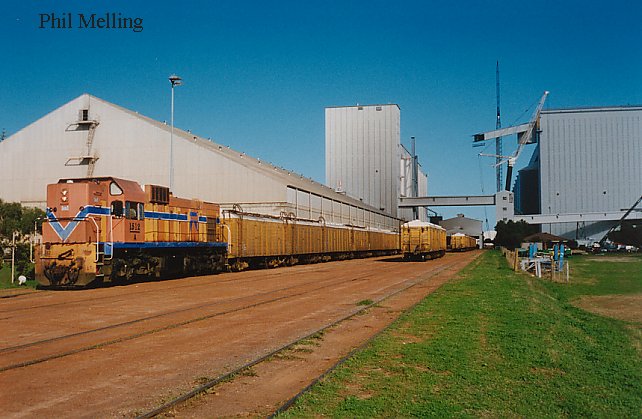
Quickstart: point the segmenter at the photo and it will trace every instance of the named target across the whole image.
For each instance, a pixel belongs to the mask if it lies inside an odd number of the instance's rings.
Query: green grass
[[[630,263],[595,262],[587,258],[574,258],[572,284],[557,284],[511,272],[499,252],[486,252],[475,266],[465,269],[459,279],[449,282],[400,319],[386,332],[307,393],[284,416],[303,417],[441,417],[446,416],[485,417],[640,417],[642,413],[642,362],[636,347],[640,347],[640,326],[591,314],[573,306],[570,302],[579,295],[642,293],[641,257]]]
[[[15,275],[15,282],[13,285],[11,282],[11,268],[10,264],[4,264],[4,266],[0,268],[0,289],[13,288],[18,288],[19,286],[17,283],[17,278],[19,275],[17,272]],[[35,280],[29,280],[21,287],[36,288],[37,284]]]

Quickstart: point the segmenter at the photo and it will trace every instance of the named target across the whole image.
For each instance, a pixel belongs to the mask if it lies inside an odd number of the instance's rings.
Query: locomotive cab
[[[37,251],[36,276],[40,284],[46,286],[84,286],[104,277],[105,258],[113,256],[113,242],[144,242],[144,210],[145,194],[137,183],[115,178],[95,178],[93,179],[63,179],[55,184],[47,185],[47,198],[46,221],[43,225],[43,244]]]
[[[145,236],[145,225],[144,221],[145,205],[145,193],[136,182],[126,181],[119,179],[110,179],[108,188],[109,190],[108,197],[109,211],[110,215],[109,220],[111,225],[107,226],[107,236],[101,239],[108,243],[118,242],[139,243],[144,242]]]

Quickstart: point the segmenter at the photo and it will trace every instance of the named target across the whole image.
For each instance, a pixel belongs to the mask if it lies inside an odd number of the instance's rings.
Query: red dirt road
[[[219,376],[359,310],[359,301],[380,299],[412,285],[367,313],[342,322],[328,331],[314,348],[255,366],[252,376],[241,377],[214,389],[213,397],[205,396],[178,408],[179,416],[210,416],[269,413],[299,391],[349,352],[392,321],[405,309],[442,284],[477,256],[479,252],[468,252],[426,262],[401,263],[392,258],[366,259],[201,277],[101,289],[66,292],[41,292],[0,299],[0,404],[4,417],[96,417],[135,416],[190,390],[207,378]],[[251,400],[246,396],[249,388],[253,390]]]

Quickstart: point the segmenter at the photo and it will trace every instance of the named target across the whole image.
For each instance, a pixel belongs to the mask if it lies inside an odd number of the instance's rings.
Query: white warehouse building
[[[0,199],[9,202],[19,202],[24,205],[44,207],[46,200],[46,185],[62,178],[101,177],[111,176],[134,180],[142,184],[169,185],[169,168],[170,126],[88,94],[83,94],[0,142]],[[276,215],[293,212],[299,218],[317,220],[321,217],[328,223],[348,224],[370,228],[393,230],[398,228],[399,221],[394,214],[345,195],[295,173],[279,168],[185,131],[175,128],[173,146],[174,176],[172,192],[178,197],[195,198],[225,205],[240,204],[244,211]]]

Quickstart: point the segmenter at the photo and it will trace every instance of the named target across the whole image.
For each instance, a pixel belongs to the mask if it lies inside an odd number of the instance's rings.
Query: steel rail
[[[195,276],[171,279],[151,280],[127,283],[126,285],[131,285],[151,283],[170,284],[175,281],[182,282],[176,287],[169,287],[160,289],[144,290],[133,292],[125,292],[115,295],[111,295],[93,298],[80,299],[70,302],[62,302],[26,307],[21,307],[4,310],[0,310],[0,313],[33,310],[63,305],[68,306],[72,304],[109,299],[116,299],[122,297],[128,297],[132,295],[137,295],[149,293],[170,291],[179,288],[189,288],[205,286],[213,286],[212,282],[184,285],[185,280],[189,278],[202,279],[206,280],[205,277],[229,274],[234,275],[241,273],[255,273],[258,275],[253,275],[247,278],[239,279],[232,278],[219,281],[215,284],[233,283],[256,281],[256,278],[265,278],[264,274],[267,269],[249,269],[242,272],[214,272],[210,274]],[[332,260],[327,262],[304,264],[300,264],[290,267],[282,267],[285,268],[311,266],[313,267],[322,264],[336,262],[344,262],[350,260],[357,260],[362,258],[355,258],[344,260]],[[19,296],[26,295],[37,294],[44,297],[50,294],[41,289],[33,292],[18,294]],[[72,290],[68,290],[65,292],[80,292],[93,289],[107,289],[111,287],[107,286],[103,288],[83,288]],[[0,299],[5,298],[13,298],[15,295],[7,296],[0,295]],[[373,258],[383,256],[373,256]],[[117,302],[123,300],[114,300]]]
[[[229,379],[239,373],[260,363],[277,354],[294,346],[304,340],[308,339],[349,319],[360,314],[382,302],[399,294],[415,286],[420,284],[446,270],[456,265],[459,262],[453,262],[437,268],[429,274],[424,276],[418,280],[409,280],[394,284],[407,284],[390,293],[379,298],[371,303],[353,311],[346,315],[321,327],[274,350],[251,361],[245,363],[240,366],[205,383],[180,396],[165,403],[152,410],[137,417],[137,419],[146,419],[154,417],[165,412],[171,408],[192,398],[204,392],[220,383]]]
[[[0,348],[0,353],[22,349],[38,345],[57,341],[65,339],[103,331],[123,326],[126,326],[154,319],[190,311],[237,301],[245,299],[258,297],[273,293],[280,292],[300,286],[319,281],[310,281],[302,284],[300,283],[294,285],[254,294],[207,303],[197,305],[169,311],[128,321],[79,332],[59,336],[10,347]]]
[[[240,279],[236,278],[224,279],[213,282],[205,277],[229,274],[230,275],[237,275],[237,272],[228,272],[214,273],[206,275],[189,277],[177,279],[168,279],[152,281],[133,282],[127,285],[143,284],[148,283],[155,282],[159,284],[178,285],[154,289],[142,290],[131,292],[125,290],[121,293],[114,295],[99,296],[94,298],[87,298],[69,301],[25,307],[18,307],[0,311],[2,313],[31,310],[53,307],[62,305],[67,306],[75,304],[112,299],[116,302],[126,301],[123,297],[129,297],[135,295],[154,293],[160,293],[189,288],[208,287],[221,284],[249,282],[255,282],[259,279],[273,279],[264,275],[264,270],[258,270],[254,271],[245,271],[258,274]],[[38,294],[43,297],[51,294],[45,291],[37,291],[18,295]],[[203,282],[192,284],[185,284],[188,278],[203,280]],[[89,290],[92,288],[64,291],[73,293]]]
[[[331,287],[346,282],[342,280],[331,279],[323,282],[328,284],[313,289],[283,296],[252,304],[194,318],[137,333],[79,348],[30,360],[8,365],[0,368],[0,373],[6,371],[25,367],[91,350],[97,349],[135,339],[152,334],[173,329],[193,323],[261,306],[282,300],[299,296]],[[155,318],[202,308],[208,306],[218,305],[244,299],[253,298],[277,293],[320,282],[313,280],[308,282],[252,295],[202,305],[161,314],[105,327],[72,334],[67,337],[58,337],[32,343],[1,349],[0,353],[55,341],[87,334],[136,323]],[[354,279],[363,279],[371,274],[365,274]]]

